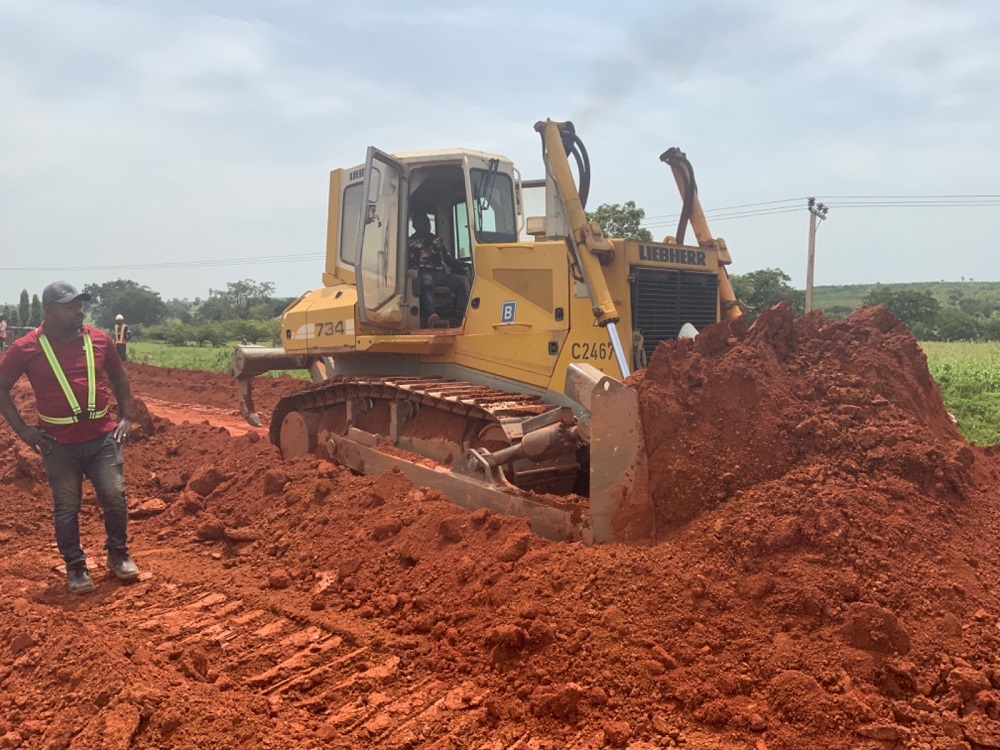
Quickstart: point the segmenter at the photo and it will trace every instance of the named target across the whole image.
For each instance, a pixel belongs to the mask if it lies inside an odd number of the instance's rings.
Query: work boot
[[[69,591],[73,594],[83,594],[93,591],[94,585],[86,567],[86,562],[79,562],[67,566],[66,572]]]
[[[135,580],[139,575],[139,570],[135,563],[131,560],[129,553],[125,550],[108,550],[107,565],[108,569],[112,571],[119,580]]]

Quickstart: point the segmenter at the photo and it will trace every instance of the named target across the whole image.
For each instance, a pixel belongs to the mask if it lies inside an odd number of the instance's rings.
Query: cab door
[[[405,291],[407,231],[406,203],[408,175],[405,165],[375,147],[369,147],[366,160],[363,193],[365,203],[358,240],[355,267],[359,314],[361,322],[383,327],[401,329],[404,321],[403,295]]]

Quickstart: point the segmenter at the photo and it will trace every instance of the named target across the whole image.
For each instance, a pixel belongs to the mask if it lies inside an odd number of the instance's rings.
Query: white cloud
[[[539,118],[574,119],[595,165],[591,204],[635,199],[651,215],[673,214],[679,204],[669,171],[656,157],[670,145],[682,146],[694,162],[707,208],[810,194],[1000,192],[1000,106],[990,94],[1000,82],[1000,59],[993,50],[1000,26],[1000,7],[981,2],[896,0],[815,4],[716,0],[682,5],[640,1],[609,8],[595,0],[557,5],[526,2],[468,7],[454,2],[370,3],[250,0],[243,4],[112,3],[95,0],[0,0],[0,238],[7,264],[112,263],[116,257],[233,258],[323,251],[327,170],[359,163],[368,144],[392,151],[461,146],[503,153],[515,159],[525,177],[541,176],[539,143],[531,125]],[[966,247],[990,241],[989,221],[909,215],[842,215],[824,226],[823,242],[838,248],[818,266],[817,282],[869,281],[875,261],[916,273],[926,263],[892,261],[894,253],[912,254],[920,236],[947,227]],[[798,263],[805,213],[721,224],[742,270]],[[145,282],[169,296],[202,294],[238,273],[223,267],[193,274],[151,273]],[[240,269],[239,275],[273,279],[285,295],[319,282],[319,263]],[[47,279],[0,273],[0,299],[15,299],[22,286],[41,287]],[[1000,266],[978,266],[951,275],[1000,276]],[[929,279],[949,275],[934,267]]]

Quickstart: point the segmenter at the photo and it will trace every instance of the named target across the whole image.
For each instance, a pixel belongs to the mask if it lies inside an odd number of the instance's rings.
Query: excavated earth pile
[[[899,322],[878,308],[835,323],[813,314],[797,320],[781,308],[768,312],[752,330],[719,324],[691,341],[662,344],[636,382],[643,408],[658,528],[655,544],[592,546],[552,543],[531,534],[525,521],[462,509],[395,473],[366,478],[310,457],[282,462],[262,431],[240,426],[228,377],[129,365],[134,394],[146,407],[141,435],[126,447],[134,556],[145,574],[137,584],[122,585],[95,572],[98,589],[83,598],[67,594],[52,536],[48,492],[39,460],[0,424],[0,747],[45,748],[602,748],[782,749],[799,748],[917,748],[940,750],[1000,748],[1000,629],[997,448],[968,446],[955,432],[917,344]],[[100,564],[101,523],[89,486],[82,523],[87,550]],[[255,387],[261,414],[302,384],[283,377]],[[22,381],[14,392],[25,413],[31,400]]]

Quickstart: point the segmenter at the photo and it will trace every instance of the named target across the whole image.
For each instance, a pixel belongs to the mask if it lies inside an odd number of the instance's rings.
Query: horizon
[[[829,290],[856,287],[862,287],[883,286],[887,287],[900,286],[943,285],[993,285],[1000,286],[1000,281],[981,280],[972,278],[966,278],[957,280],[951,280],[943,279],[939,280],[908,282],[871,282],[840,284],[814,285],[814,293],[820,292],[825,289]],[[189,298],[175,297],[166,297],[160,293],[160,297],[165,303],[175,300],[191,304],[199,304],[210,298],[207,294]],[[6,307],[16,310],[20,302],[20,292],[17,299],[13,302],[0,302],[0,311]],[[283,295],[276,293],[270,297],[275,300],[288,299],[293,299],[300,295]],[[41,296],[40,292],[34,293],[28,290],[29,302],[33,296]],[[804,292],[804,288],[793,287],[795,291]],[[93,282],[99,285],[107,282]],[[155,288],[149,290],[159,293]],[[82,286],[73,285],[82,290]],[[114,279],[109,279],[105,281],[114,281]]]

